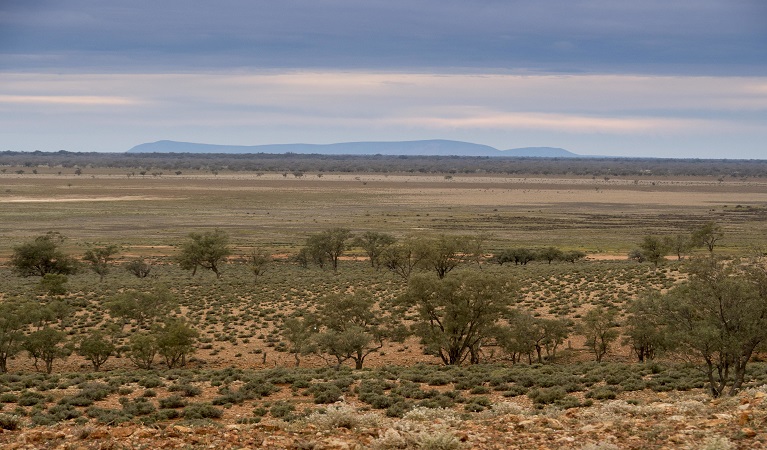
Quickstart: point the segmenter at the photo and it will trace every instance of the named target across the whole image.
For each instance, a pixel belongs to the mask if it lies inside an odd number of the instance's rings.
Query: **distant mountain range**
[[[529,147],[504,150],[500,150],[489,146],[466,142],[447,140],[431,140],[388,142],[353,142],[330,144],[281,144],[246,146],[193,143],[163,140],[158,142],[140,144],[130,149],[127,153],[211,153],[240,154],[257,153],[280,154],[292,153],[297,154],[350,155],[400,155],[423,156],[466,156],[499,157],[552,157],[563,158],[584,157],[561,148],[543,147]]]

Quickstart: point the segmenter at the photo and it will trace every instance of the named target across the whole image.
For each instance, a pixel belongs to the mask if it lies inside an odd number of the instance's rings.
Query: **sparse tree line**
[[[688,278],[665,292],[655,291],[639,295],[628,307],[628,317],[621,321],[615,308],[597,307],[585,312],[578,321],[554,317],[542,317],[519,307],[518,287],[511,278],[480,270],[486,259],[483,236],[414,236],[398,239],[384,233],[366,232],[356,236],[348,229],[334,228],[310,235],[294,257],[296,263],[338,270],[338,262],[351,245],[364,249],[373,270],[387,269],[407,280],[405,292],[391,299],[362,290],[344,290],[321,298],[316,307],[302,309],[284,320],[280,329],[298,366],[302,355],[316,354],[337,367],[349,361],[359,368],[388,341],[399,342],[412,335],[419,339],[425,354],[436,356],[446,365],[477,363],[501,356],[513,363],[552,362],[565,341],[574,333],[583,336],[596,361],[602,361],[621,336],[618,331],[623,326],[623,344],[631,347],[640,363],[663,353],[682,356],[702,365],[714,396],[737,393],[745,380],[746,366],[756,352],[767,350],[767,273],[763,260],[722,259],[713,252],[724,233],[716,223],[707,223],[693,230],[684,240],[691,246],[705,246],[709,253],[686,263]],[[20,276],[41,276],[42,301],[0,302],[0,371],[6,371],[8,359],[23,351],[50,373],[54,361],[78,352],[98,370],[113,354],[125,354],[137,367],[150,368],[161,358],[168,368],[183,366],[197,345],[198,331],[181,319],[169,318],[177,303],[167,288],[123,292],[105,302],[113,321],[109,332],[94,331],[73,343],[66,334],[69,305],[54,298],[65,292],[66,275],[73,273],[80,263],[60,250],[63,237],[53,232],[15,247],[10,264]],[[194,274],[199,267],[221,277],[221,267],[233,253],[226,232],[216,230],[189,234],[176,259],[180,266]],[[511,248],[492,255],[491,262],[524,265],[532,261],[575,261],[582,258],[552,247],[538,250]],[[109,273],[119,248],[115,246],[91,247],[81,258],[101,279]],[[264,274],[272,258],[266,251],[254,250],[240,258],[256,279]],[[131,260],[124,267],[138,277],[147,277],[151,267],[141,260]],[[650,241],[668,241],[656,238],[643,240],[644,254],[650,254]],[[117,346],[117,336],[127,337],[125,345]]]
[[[650,262],[657,266],[663,263],[668,255],[673,254],[680,262],[695,248],[705,248],[712,256],[715,248],[724,236],[723,227],[711,221],[694,228],[689,234],[679,234],[660,236],[649,235],[644,237],[637,247],[629,252],[628,259],[640,262]]]
[[[164,173],[180,175],[188,170],[206,170],[214,174],[225,170],[238,171],[289,173],[299,178],[308,173],[382,173],[457,174],[560,175],[606,177],[691,176],[711,176],[736,178],[767,176],[767,162],[760,160],[705,160],[622,158],[553,158],[428,156],[263,154],[214,154],[172,153],[139,154],[60,152],[24,152],[2,151],[0,155],[0,174],[9,172],[1,166],[26,167],[28,172],[35,173],[39,167],[61,168],[76,174],[87,173],[89,168],[98,167],[120,168],[130,170],[129,175],[140,174],[158,176]]]

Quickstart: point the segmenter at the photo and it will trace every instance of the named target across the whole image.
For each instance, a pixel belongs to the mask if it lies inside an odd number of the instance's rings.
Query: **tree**
[[[462,272],[453,277],[440,279],[433,276],[412,276],[406,292],[400,299],[401,304],[415,309],[417,319],[411,330],[421,339],[427,353],[436,355],[447,365],[461,364],[470,356],[472,364],[478,362],[482,345],[492,337],[496,326],[501,317],[508,313],[515,287],[508,279],[475,272]]]
[[[38,286],[41,293],[53,296],[64,295],[67,291],[65,284],[69,281],[67,275],[48,273],[41,278]]]
[[[63,332],[47,326],[39,330],[33,332],[27,336],[23,344],[24,348],[33,359],[35,368],[39,371],[38,360],[42,360],[45,364],[46,373],[50,374],[52,371],[52,366],[55,359],[66,359],[71,353],[71,349],[65,343],[67,335]]]
[[[83,260],[90,263],[93,271],[100,276],[100,281],[103,281],[104,277],[110,270],[110,262],[114,259],[114,255],[118,253],[119,249],[118,245],[108,245],[87,250],[83,258]]]
[[[642,255],[645,260],[653,263],[655,267],[656,267],[665,260],[665,258],[668,253],[668,247],[663,239],[655,236],[645,236],[639,246]]]
[[[494,260],[500,265],[509,262],[513,262],[517,265],[526,265],[537,257],[536,253],[529,249],[525,248],[514,248],[505,250],[494,256]]]
[[[538,258],[544,260],[549,264],[556,260],[562,260],[563,253],[560,249],[550,246],[545,248],[538,251],[537,254]]]
[[[65,255],[59,248],[65,239],[57,232],[49,232],[44,235],[36,237],[33,241],[22,244],[13,248],[13,253],[10,262],[10,264],[18,274],[25,277],[32,276],[38,276],[42,277],[49,273],[66,275],[76,273],[77,265],[75,260]]]
[[[151,265],[142,258],[137,258],[133,260],[128,262],[123,266],[126,270],[138,278],[144,278],[148,277],[151,271]]]
[[[273,259],[270,253],[264,250],[253,249],[244,259],[249,271],[254,275],[254,283],[257,283],[259,278],[265,273],[266,273],[268,265],[273,261]]]
[[[158,351],[156,336],[149,333],[145,332],[133,334],[130,338],[128,356],[131,361],[138,367],[142,369],[151,370],[152,365]]]
[[[382,252],[379,258],[382,265],[407,281],[415,268],[421,266],[428,255],[428,247],[423,240],[416,237],[411,236],[385,248]]]
[[[670,252],[676,255],[679,261],[683,260],[685,255],[687,255],[692,248],[693,244],[689,235],[681,234],[676,234],[676,235],[664,237],[664,241],[666,246]]]
[[[192,276],[195,275],[198,267],[210,270],[215,274],[217,278],[220,278],[219,264],[225,261],[231,253],[228,234],[222,230],[216,229],[217,230],[200,233],[193,232],[188,235],[188,240],[181,245],[181,252],[178,258],[181,268],[187,270],[192,270]]]
[[[721,226],[712,221],[710,221],[693,230],[691,237],[691,241],[694,246],[705,247],[712,253],[717,243],[725,236]]]
[[[640,248],[633,248],[628,254],[628,259],[640,263],[644,262],[646,258],[644,254]]]
[[[362,369],[366,356],[382,348],[385,340],[391,335],[385,316],[382,311],[375,311],[376,300],[368,291],[359,291],[352,294],[328,295],[322,301],[317,314],[318,323],[321,328],[316,338],[319,349],[335,358],[339,366],[348,359],[354,360],[356,369]]]
[[[306,247],[313,261],[321,267],[324,267],[325,262],[329,261],[334,271],[337,271],[339,260],[346,248],[348,240],[353,236],[350,230],[343,228],[332,228],[308,237],[306,243]]]
[[[138,326],[142,327],[157,318],[169,313],[176,304],[176,301],[172,294],[165,288],[158,288],[151,292],[144,292],[131,290],[116,295],[106,306],[112,316],[121,318],[126,321],[135,320]]]
[[[318,331],[318,326],[316,320],[312,315],[307,314],[303,317],[299,318],[294,317],[286,318],[283,323],[283,329],[282,334],[289,344],[289,353],[293,354],[295,359],[295,366],[299,368],[300,362],[300,357],[311,353],[316,350],[316,344],[313,338]]]
[[[585,314],[579,327],[580,332],[586,339],[585,344],[594,354],[597,362],[601,363],[604,356],[609,352],[610,346],[618,337],[618,332],[614,327],[617,314],[615,310],[608,309],[598,306]]]
[[[365,251],[368,257],[372,267],[377,268],[380,266],[380,255],[387,247],[395,243],[396,239],[389,234],[371,231],[367,231],[355,239],[355,245],[362,247]]]
[[[628,308],[629,316],[626,322],[625,333],[623,344],[631,346],[640,363],[653,359],[659,351],[668,348],[668,337],[657,308],[658,294],[648,294],[638,298],[631,303]]]
[[[454,236],[441,235],[436,238],[432,239],[426,241],[427,245],[426,249],[427,251],[424,264],[435,270],[437,277],[441,279],[465,261],[466,255],[466,249],[464,244],[467,238]]]
[[[587,256],[584,252],[577,250],[573,250],[569,251],[563,252],[561,259],[563,261],[573,263],[573,264],[585,258]]]
[[[173,368],[179,366],[184,367],[186,363],[187,356],[194,352],[196,340],[198,336],[198,332],[182,320],[167,320],[163,327],[155,331],[155,340],[157,351],[164,359],[168,368]]]
[[[725,394],[734,395],[740,390],[745,378],[746,368],[758,346],[767,341],[767,275],[762,262],[722,261],[710,257],[692,262],[689,279],[660,297],[658,307],[674,348],[681,354],[705,362],[704,371],[708,378],[711,395],[718,397]]]
[[[77,349],[78,354],[79,354],[91,362],[95,371],[99,371],[101,366],[113,355],[116,349],[114,343],[102,332],[97,330],[92,332],[81,340]]]
[[[0,373],[7,373],[7,361],[14,356],[22,349],[22,345],[24,338],[23,330],[30,321],[29,314],[32,305],[26,302],[5,301],[0,303]]]

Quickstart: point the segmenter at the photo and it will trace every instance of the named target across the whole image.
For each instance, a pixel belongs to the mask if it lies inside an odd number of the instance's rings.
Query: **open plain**
[[[617,329],[627,321],[629,303],[648,290],[664,292],[686,277],[685,262],[671,257],[659,267],[626,259],[646,235],[680,235],[713,221],[724,231],[716,253],[727,257],[762,255],[767,244],[767,177],[637,176],[372,172],[268,171],[185,169],[176,171],[95,166],[71,167],[6,165],[0,176],[0,302],[65,303],[68,314],[51,322],[66,332],[72,345],[94,329],[107,330],[114,321],[106,305],[122,292],[167,288],[178,301],[170,316],[186,319],[200,334],[185,367],[169,368],[158,360],[150,370],[136,368],[126,349],[130,336],[143,330],[138,323],[122,323],[114,338],[119,350],[97,372],[77,353],[55,360],[52,374],[38,373],[34,360],[21,350],[8,361],[8,373],[0,375],[0,444],[5,448],[410,448],[707,449],[764,448],[767,444],[766,366],[758,361],[749,366],[749,383],[738,396],[711,399],[694,361],[675,354],[660,355],[652,362],[636,363],[630,347],[618,339],[601,364],[595,362],[575,324],[595,306],[617,310]],[[367,289],[385,304],[406,292],[407,281],[383,268],[373,269],[361,247],[349,245],[337,271],[298,264],[293,260],[309,236],[339,226],[359,235],[371,230],[397,237],[482,236],[483,257],[457,270],[479,271],[515,281],[515,305],[539,316],[561,318],[572,326],[555,359],[529,364],[525,358],[514,364],[502,350],[488,346],[479,365],[444,366],[412,336],[400,342],[388,342],[365,360],[365,369],[335,368],[320,354],[301,355],[299,369],[285,334],[285,319],[316,308],[327,294]],[[80,258],[88,248],[116,244],[120,249],[103,281],[86,267],[68,277],[66,294],[54,296],[39,292],[39,277],[19,277],[8,265],[15,247],[49,231],[61,232],[64,252]],[[226,231],[233,251],[218,277],[203,269],[194,276],[179,267],[175,259],[190,232]],[[537,249],[548,247],[585,252],[586,258],[575,263],[535,261],[525,265],[493,264],[491,256],[513,246]],[[252,249],[266,250],[274,259],[256,280],[242,261]],[[152,274],[145,279],[130,276],[120,265],[139,256],[152,264]],[[705,249],[693,249],[692,256],[707,254]]]

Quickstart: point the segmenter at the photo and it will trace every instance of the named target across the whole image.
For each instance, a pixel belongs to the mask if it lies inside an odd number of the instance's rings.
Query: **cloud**
[[[153,71],[173,72],[206,69],[258,68],[393,69],[401,71],[502,70],[579,73],[706,74],[750,75],[767,73],[766,27],[767,5],[760,0],[694,0],[623,2],[608,0],[387,0],[282,0],[226,0],[207,2],[133,0],[129,2],[85,0],[55,1],[8,1],[0,5],[0,54],[16,69],[138,72]]]
[[[42,95],[0,95],[0,104],[6,103],[11,104],[63,105],[84,106],[116,106],[135,105],[140,102],[132,99],[117,97],[91,96]]]

